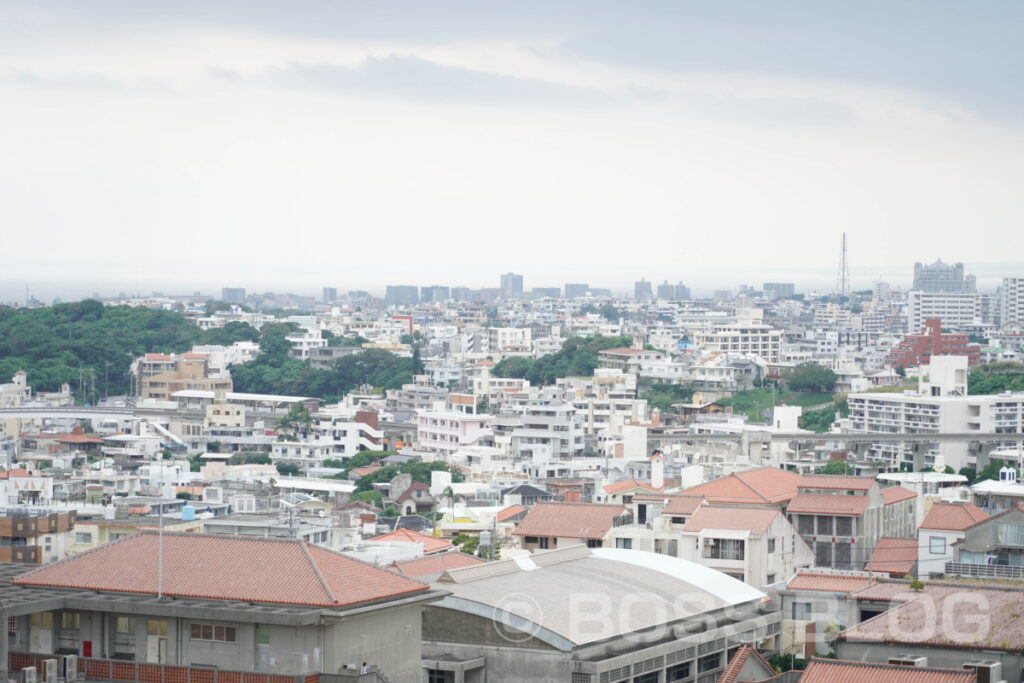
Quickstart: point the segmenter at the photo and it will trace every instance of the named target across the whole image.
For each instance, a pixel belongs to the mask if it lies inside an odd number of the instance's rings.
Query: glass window
[[[79,613],[65,612],[61,614],[61,626],[65,629],[79,629],[80,617]]]
[[[767,553],[775,553],[776,538],[769,538],[767,544]]]
[[[698,661],[698,673],[708,672],[718,668],[720,665],[721,653],[715,653],[700,658]]]
[[[933,536],[929,538],[929,552],[932,554],[942,555],[946,553],[946,541],[945,537],[940,537]]]
[[[794,620],[809,621],[811,618],[811,603],[807,602],[794,602],[792,606],[792,617]]]
[[[134,617],[126,616],[118,616],[116,619],[116,633],[133,634],[135,629]]]
[[[167,620],[155,620],[151,619],[147,621],[147,631],[148,635],[165,636],[167,635]]]
[[[207,640],[213,640],[214,635],[213,626],[212,624],[202,624],[202,639]]]
[[[265,645],[269,644],[270,638],[270,634],[269,627],[265,626],[260,626],[256,628],[256,640],[257,644]]]
[[[48,612],[41,613],[36,613],[31,615],[30,620],[30,625],[43,628],[52,628],[52,613]]]
[[[632,539],[628,538],[616,538],[616,548],[627,549],[632,549]]]

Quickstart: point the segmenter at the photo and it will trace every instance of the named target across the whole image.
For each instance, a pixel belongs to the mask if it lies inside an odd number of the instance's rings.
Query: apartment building
[[[359,412],[353,418],[331,413],[314,413],[309,425],[299,424],[289,431],[294,441],[288,440],[277,441],[272,444],[270,456],[274,463],[294,463],[304,470],[321,465],[324,459],[346,459],[363,450],[383,450],[382,440],[384,433],[376,428],[376,412]]]
[[[232,392],[234,386],[230,377],[211,377],[207,360],[204,354],[187,353],[176,356],[169,356],[161,354],[148,354],[136,362],[135,368],[138,378],[138,398],[168,401],[173,400],[175,392],[188,391]]]
[[[839,569],[859,569],[865,566],[878,540],[884,536],[906,538],[916,535],[915,493],[898,486],[881,489],[876,481],[869,477],[818,475],[802,475],[797,483],[797,495],[792,498],[787,508],[787,516],[800,535],[815,552],[815,566]]]
[[[694,345],[701,350],[757,354],[770,363],[777,363],[781,361],[782,333],[766,324],[753,321],[738,322],[714,326],[710,331],[705,330],[694,332]]]
[[[43,564],[66,557],[72,552],[77,515],[75,511],[58,512],[54,510],[21,508],[12,507],[0,509],[0,562]]]
[[[940,318],[947,329],[960,330],[982,324],[981,301],[979,295],[972,293],[935,292],[921,291],[910,291],[907,295],[907,331],[911,334],[919,333],[926,328],[927,321],[931,318]]]
[[[1009,325],[1024,325],[1024,277],[1010,277],[1003,279],[999,294],[1000,326],[1005,327]]]
[[[584,452],[584,429],[583,418],[571,403],[549,400],[531,400],[521,407],[520,425],[511,432],[511,452],[517,459],[566,460],[582,456]]]
[[[924,324],[924,331],[918,334],[911,334],[903,337],[898,346],[890,352],[887,358],[887,364],[904,368],[917,367],[928,364],[933,356],[964,356],[972,366],[980,361],[980,346],[970,343],[968,334],[942,332],[943,321],[939,318],[928,318]]]
[[[417,420],[417,445],[420,449],[450,455],[461,448],[481,446],[481,439],[492,439],[494,434],[490,426],[493,418],[489,415],[475,414],[452,410],[442,411],[418,411]]]
[[[503,327],[492,327],[487,329],[487,348],[483,351],[494,354],[530,354],[532,346],[532,330],[527,327],[523,328]]]
[[[305,330],[287,335],[286,340],[290,343],[289,356],[302,360],[308,360],[314,349],[324,348],[328,346],[328,341],[323,337],[320,328],[309,330]]]

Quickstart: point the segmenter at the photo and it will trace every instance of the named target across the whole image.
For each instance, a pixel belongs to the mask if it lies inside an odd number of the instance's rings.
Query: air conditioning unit
[[[56,683],[58,674],[58,659],[45,659],[42,663],[42,674],[41,678],[44,683]]]
[[[927,667],[927,657],[905,654],[888,658],[888,663],[901,666],[920,667]]]
[[[24,667],[20,672],[19,683],[37,683],[37,671],[35,667]]]
[[[60,663],[60,675],[67,681],[71,681],[75,680],[79,677],[78,668],[78,655],[62,655]]]
[[[966,662],[961,666],[965,670],[970,670],[976,673],[978,683],[998,683],[1002,680],[1001,675],[1001,664],[999,661],[987,660],[976,660]]]

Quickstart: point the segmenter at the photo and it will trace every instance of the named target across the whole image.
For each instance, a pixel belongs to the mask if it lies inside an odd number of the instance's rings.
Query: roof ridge
[[[758,491],[750,484],[743,479],[740,475],[746,473],[738,473],[734,472],[729,476],[732,476],[739,480],[746,487],[765,502],[770,502],[768,498],[763,495]]]
[[[302,542],[301,547],[306,557],[309,562],[329,599],[332,604],[338,604],[338,601],[323,575],[317,563],[309,551],[307,542]]]

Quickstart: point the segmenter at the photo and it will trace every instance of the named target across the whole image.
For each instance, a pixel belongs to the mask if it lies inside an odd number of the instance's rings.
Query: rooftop
[[[956,669],[944,669],[929,667],[915,667],[887,664],[814,658],[809,661],[800,679],[800,683],[863,683],[867,681],[886,681],[886,683],[975,683],[977,679],[975,672]]]
[[[918,538],[906,538],[882,537],[878,541],[871,555],[870,562],[865,565],[865,569],[902,576],[912,573],[918,557]]]
[[[443,539],[415,532],[408,529],[401,528],[396,530],[371,539],[372,542],[412,543],[422,543],[424,547],[424,553],[430,553],[454,547],[451,542]]]
[[[890,505],[899,502],[912,499],[917,497],[916,493],[900,486],[891,486],[882,489],[882,493],[884,505]]]
[[[868,576],[825,573],[801,572],[795,575],[786,586],[787,590],[819,591],[849,593],[865,588],[871,584]]]
[[[983,521],[990,516],[981,509],[973,504],[962,502],[936,502],[932,506],[918,528],[951,531],[961,531],[979,522]]]
[[[11,582],[16,585],[169,596],[322,607],[339,607],[403,596],[427,590],[429,586],[295,539],[257,538],[210,534],[144,531],[17,576]],[[162,572],[158,571],[158,558],[162,555]]]
[[[770,467],[755,469],[731,474],[725,477],[687,489],[683,493],[687,495],[702,495],[712,502],[755,503],[780,503],[791,499],[797,492],[797,485],[800,475]]]
[[[798,488],[803,489],[853,490],[862,491],[868,491],[875,482],[874,478],[843,475],[806,474],[799,477],[797,484]]]
[[[787,509],[787,513],[808,514],[839,515],[846,516],[861,516],[867,508],[870,501],[868,496],[857,495],[818,494],[801,493],[792,498]]]
[[[705,505],[698,508],[682,529],[685,532],[698,532],[708,529],[746,531],[758,536],[765,534],[771,524],[781,513],[778,508],[749,508],[715,507]]]
[[[517,536],[539,536],[596,540],[603,539],[614,525],[614,521],[619,517],[628,514],[628,510],[624,506],[603,504],[542,502],[536,504],[512,533]]]

